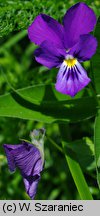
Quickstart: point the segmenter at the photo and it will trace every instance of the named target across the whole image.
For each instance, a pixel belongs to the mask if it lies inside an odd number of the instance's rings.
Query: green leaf
[[[98,20],[94,35],[97,38],[98,42],[98,46],[97,51],[93,58],[92,59],[92,67],[93,71],[94,83],[95,89],[99,99],[100,97],[100,18],[99,16]],[[97,174],[97,181],[100,189],[100,112],[99,110],[95,121],[94,139],[95,153],[96,166]],[[99,100],[98,101],[99,103]]]
[[[99,111],[97,116],[96,119],[95,123],[94,138],[95,152],[96,167],[97,173],[97,179],[99,187],[100,189],[100,111]]]
[[[78,190],[79,194],[81,198],[81,199],[86,200],[91,200],[92,198],[92,196],[89,189],[84,177],[82,170],[78,161],[77,158],[78,153],[80,153],[80,150],[78,150],[79,145],[79,141],[76,142],[76,144],[77,145],[73,147],[73,145],[75,142],[70,143],[66,141],[64,141],[68,134],[65,133],[67,127],[68,130],[68,125],[63,124],[63,130],[65,125],[65,132],[64,130],[62,134],[62,124],[60,125],[59,123],[59,127],[62,139],[62,149],[58,144],[57,146],[56,142],[49,137],[47,137],[51,144],[53,144],[54,147],[64,155],[65,155],[66,160],[68,164],[69,169],[72,175],[74,181]],[[93,152],[94,152],[93,147],[92,145],[91,147],[91,142],[89,142],[90,140],[88,142],[89,150]],[[80,141],[80,146],[82,145],[82,141]],[[82,155],[81,153],[81,157],[83,157],[86,155]],[[83,151],[84,148],[82,147],[81,151]],[[72,147],[70,147],[71,145],[72,145]],[[93,146],[93,143],[92,144]]]
[[[84,200],[91,200],[93,199],[91,194],[89,190],[89,188],[85,179],[81,168],[77,160],[73,151],[67,147],[66,142],[62,142],[63,148],[64,148],[65,156],[67,162],[71,173],[76,186],[79,193],[81,199]]]
[[[87,137],[84,138],[80,140],[78,140],[71,142],[67,143],[67,148],[68,146],[70,150],[71,149],[74,153],[75,151],[75,153],[80,164],[82,168],[85,168],[83,169],[87,170],[91,169],[92,163],[94,163],[94,145],[92,141]]]
[[[90,118],[96,114],[96,109],[97,103],[95,97],[91,97],[89,96],[82,98],[70,99],[70,97],[59,93],[55,90],[54,85],[38,85],[36,86],[32,86],[27,88],[21,89],[6,95],[0,96],[0,116],[17,117],[17,118],[26,119],[30,119],[39,121],[47,123],[51,123],[57,121],[74,122],[81,121],[85,119]]]
[[[100,18],[99,16],[98,20],[94,35],[97,39],[98,43],[98,46],[96,54],[94,55],[91,61],[93,74],[94,83],[95,89],[97,94],[100,94]]]
[[[79,193],[81,199],[84,200],[90,200],[92,199],[92,195],[91,194],[88,186],[83,173],[81,167],[77,158],[77,155],[75,151],[76,146],[75,145],[73,149],[72,149],[68,146],[72,144],[70,143],[71,137],[69,124],[59,124],[59,128],[61,135],[62,139],[62,143],[63,151],[65,155],[66,160],[70,171],[72,175],[73,179]],[[78,150],[78,145],[77,148]],[[80,144],[81,146],[81,143]],[[82,149],[81,150],[82,152]]]

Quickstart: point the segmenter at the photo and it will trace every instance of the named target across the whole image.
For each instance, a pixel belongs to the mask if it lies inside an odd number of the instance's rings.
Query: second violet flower
[[[33,130],[33,132],[31,132],[31,139],[32,143],[23,140],[21,144],[15,145],[4,144],[4,147],[8,162],[8,165],[11,172],[13,172],[17,169],[15,168],[19,168],[20,171],[24,181],[25,187],[27,193],[31,199],[34,199],[35,196],[37,191],[38,184],[40,180],[42,169],[43,171],[44,161],[44,141],[45,129],[40,129],[38,130]]]
[[[63,25],[62,25],[52,18],[44,14],[41,14],[36,17],[33,23],[29,26],[28,31],[28,35],[31,41],[36,44],[41,46],[35,50],[35,57],[37,61],[50,69],[54,67],[60,68],[59,70],[55,87],[57,90],[63,94],[67,94],[73,97],[91,81],[87,74],[87,73],[80,63],[88,60],[95,54],[97,45],[97,41],[95,37],[88,33],[92,32],[96,24],[96,17],[92,9],[88,7],[85,3],[80,2],[70,8],[66,13],[63,19]]]

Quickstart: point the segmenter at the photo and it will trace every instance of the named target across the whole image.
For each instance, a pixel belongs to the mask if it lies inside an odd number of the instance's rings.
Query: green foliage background
[[[81,199],[78,193],[64,156],[61,152],[57,150],[55,143],[61,148],[61,132],[66,134],[68,142],[68,148],[74,152],[85,176],[90,191],[94,199],[100,199],[100,192],[98,188],[97,180],[94,145],[94,116],[96,112],[95,107],[96,102],[93,97],[90,100],[90,104],[83,99],[82,100],[79,106],[78,99],[83,96],[94,96],[91,92],[91,86],[84,90],[75,97],[76,101],[76,106],[73,101],[67,102],[67,113],[70,106],[71,111],[71,115],[65,116],[69,125],[65,126],[58,123],[55,119],[55,114],[53,115],[53,119],[51,122],[50,118],[44,120],[44,124],[41,118],[43,117],[37,115],[36,117],[38,121],[32,119],[28,120],[27,118],[10,118],[4,117],[3,112],[5,107],[13,114],[13,107],[9,108],[9,97],[4,100],[4,97],[0,99],[0,167],[0,199],[29,199],[25,191],[23,182],[18,170],[13,175],[9,172],[6,159],[4,152],[3,145],[5,143],[13,144],[20,143],[20,138],[29,139],[29,132],[35,128],[45,127],[46,129],[47,136],[45,140],[45,168],[42,174],[41,180],[39,184],[36,199]],[[38,13],[45,13],[57,19],[61,22],[63,16],[67,9],[78,1],[72,0],[68,1],[64,0],[55,1],[57,0],[33,0],[29,1],[19,0],[11,1],[13,0],[6,0],[2,1],[0,0],[0,95],[12,92],[12,88],[19,89],[38,84],[46,84],[48,85],[55,82],[57,72],[57,68],[50,71],[36,62],[34,58],[33,53],[36,47],[29,40],[27,34],[27,28]],[[100,5],[99,1],[93,1],[89,0],[85,2],[92,8],[98,16],[100,12]],[[25,97],[29,95],[32,102],[37,95],[41,98],[39,95],[42,91],[39,90],[39,94],[33,87],[30,91],[26,90]],[[54,94],[56,94],[55,89],[52,93],[52,87],[48,88],[48,94],[45,100],[49,100],[48,95],[50,95],[51,103],[53,100]],[[90,62],[85,62],[84,66],[92,78],[93,75],[90,66]],[[49,106],[44,106],[45,110],[53,112],[53,109],[49,102]],[[70,100],[70,97],[61,96],[60,100]],[[77,117],[75,111],[78,105],[81,111],[77,111]],[[76,121],[76,118],[86,119],[83,121]],[[57,112],[56,108],[60,109],[57,104],[52,107],[56,106],[54,113]],[[87,110],[89,116],[85,116],[85,110]],[[19,90],[19,94],[24,97],[23,93]],[[70,119],[73,114],[74,122]],[[64,118],[62,114],[58,119]],[[71,109],[71,105],[73,105],[75,109]],[[63,105],[63,111],[65,114],[65,109]],[[10,116],[7,111],[6,116]],[[44,116],[47,116],[44,110]]]

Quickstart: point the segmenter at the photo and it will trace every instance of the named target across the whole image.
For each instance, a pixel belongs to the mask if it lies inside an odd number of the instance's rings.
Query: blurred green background
[[[33,53],[36,47],[29,40],[27,34],[27,28],[38,13],[45,13],[57,19],[61,22],[63,16],[67,9],[78,1],[72,0],[58,0],[60,1],[53,0],[45,1],[47,0],[39,1],[41,0],[21,1],[17,0],[13,1],[0,1],[0,95],[11,92],[10,84],[15,89],[23,88],[29,86],[36,84],[45,83],[47,84],[55,81],[57,69],[53,69],[50,71],[36,62]],[[7,200],[30,199],[25,192],[23,181],[18,170],[13,175],[9,172],[3,147],[3,143],[12,144],[20,143],[20,138],[29,139],[29,132],[35,128],[46,127],[47,136],[51,139],[45,138],[45,168],[42,174],[40,183],[39,184],[36,199],[74,199],[80,199],[76,188],[65,160],[64,155],[59,152],[52,143],[52,139],[60,146],[61,144],[59,126],[57,123],[50,124],[45,124],[33,121],[11,118],[0,118],[0,200],[7,199]],[[100,193],[97,184],[94,157],[93,132],[94,125],[94,118],[75,124],[69,124],[69,131],[66,131],[70,136],[79,161],[94,199],[100,199]],[[100,11],[100,1],[89,1],[83,1],[90,5],[98,16]],[[85,67],[89,73],[90,70],[90,63],[86,61]],[[82,139],[84,136],[83,143],[73,142]]]

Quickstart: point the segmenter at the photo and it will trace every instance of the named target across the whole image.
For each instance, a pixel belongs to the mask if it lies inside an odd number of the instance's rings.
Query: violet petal
[[[63,49],[57,48],[55,44],[53,42],[45,41],[40,45],[40,48],[37,48],[34,53],[37,63],[38,62],[49,68],[56,67],[60,66],[64,59],[66,54],[66,51]]]
[[[30,26],[29,25],[28,31],[28,35],[30,40],[36,44],[39,45],[44,41],[46,40],[54,42],[54,43],[59,45],[59,47],[62,47],[63,45],[62,41],[63,37],[63,26],[55,20],[49,16],[44,14],[39,14],[41,15],[38,15]]]
[[[75,57],[80,61],[86,61],[88,60],[95,54],[97,46],[97,42],[96,38],[91,35],[87,34],[83,35],[81,35],[79,40],[77,44],[73,47],[72,48],[69,53]]]
[[[64,63],[62,65],[58,73],[57,77],[57,81],[55,86],[56,90],[63,94],[66,94],[71,96],[72,97],[74,96],[82,89],[91,81],[88,77],[86,72],[79,62],[77,62],[77,65],[71,68],[66,67]]]
[[[66,13],[64,17],[64,41],[66,49],[68,49],[70,48],[78,42],[79,38],[80,35],[90,33],[94,28],[96,24],[96,16],[93,10],[84,3],[83,2],[79,2],[70,8]]]
[[[15,150],[18,148],[19,148],[23,145],[12,145],[4,144],[4,147],[8,162],[8,165],[11,172],[15,171],[16,169],[16,167],[14,159],[14,154],[13,156],[12,150],[16,149]]]
[[[37,191],[38,183],[40,179],[40,177],[41,176],[37,175],[34,177],[29,178],[31,179],[24,178],[24,182],[27,194],[29,195],[31,199],[34,199],[35,196]]]
[[[39,179],[40,179],[40,174],[43,169],[43,163],[40,152],[34,145],[26,142],[23,143],[19,145],[9,145],[5,144],[4,146],[7,157],[9,167],[11,171],[15,170],[16,167],[19,168],[22,175],[24,179],[25,187],[28,194],[31,198],[34,198],[36,191]]]

